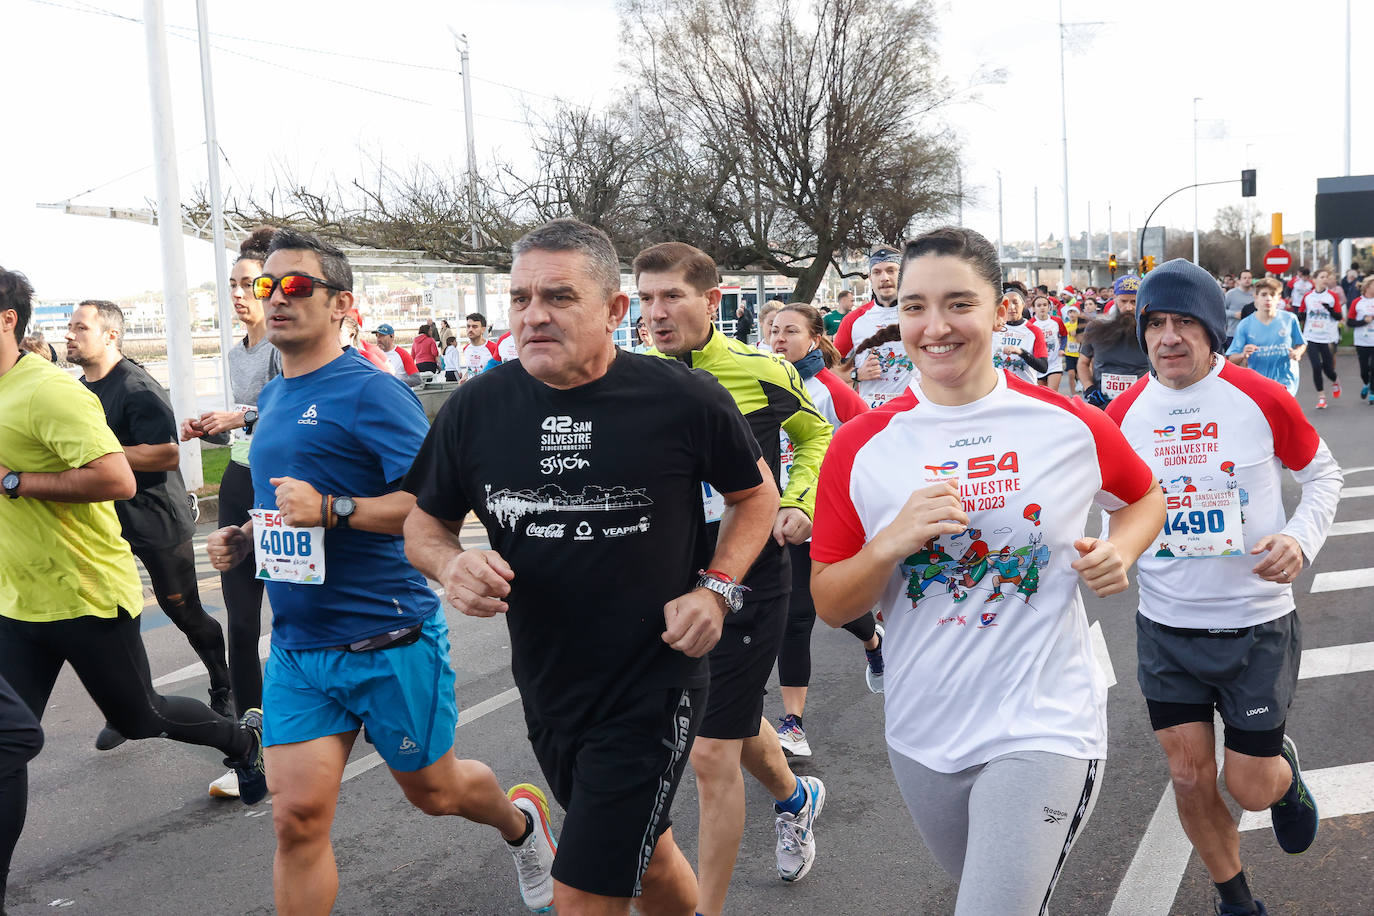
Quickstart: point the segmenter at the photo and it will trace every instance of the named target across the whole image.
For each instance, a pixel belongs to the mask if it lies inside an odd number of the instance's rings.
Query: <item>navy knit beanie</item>
[[[1226,322],[1223,292],[1214,278],[1204,269],[1183,258],[1178,258],[1166,262],[1145,276],[1138,287],[1136,308],[1138,337],[1142,350],[1147,350],[1145,340],[1146,317],[1151,311],[1187,315],[1199,321],[1206,329],[1209,335],[1213,352],[1224,352]]]

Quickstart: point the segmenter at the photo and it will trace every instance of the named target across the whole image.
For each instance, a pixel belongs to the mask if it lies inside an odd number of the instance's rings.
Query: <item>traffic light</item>
[[[1142,275],[1146,274],[1154,269],[1156,265],[1156,258],[1152,255],[1146,255],[1142,260]]]
[[[1256,169],[1246,169],[1241,171],[1242,198],[1256,197]]]
[[[1146,261],[1145,257],[1141,257],[1138,262],[1137,267],[1137,273],[1142,276],[1146,273]]]
[[[1118,268],[1118,260],[1116,254],[1109,254],[1108,261],[1108,265],[1109,271],[1113,277]]]

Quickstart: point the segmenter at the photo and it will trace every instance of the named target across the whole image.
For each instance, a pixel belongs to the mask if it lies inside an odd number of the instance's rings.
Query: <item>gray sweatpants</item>
[[[1015,752],[953,774],[934,771],[889,747],[889,756],[896,780],[922,839],[938,861],[960,884],[954,916],[1045,916],[1053,889],[1068,853],[1094,809],[1104,761],[1078,759],[1045,752]]]

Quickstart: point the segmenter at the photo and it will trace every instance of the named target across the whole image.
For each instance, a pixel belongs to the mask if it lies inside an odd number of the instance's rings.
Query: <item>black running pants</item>
[[[255,577],[255,567],[251,558],[220,574],[228,624],[228,654],[229,676],[237,711],[240,716],[249,708],[260,708],[262,704],[262,670],[258,652],[258,644],[261,634],[261,614],[264,586],[263,581]],[[220,527],[246,524],[254,501],[251,473],[247,466],[230,460],[222,477],[218,508],[218,523]]]
[[[788,617],[778,659],[780,687],[808,687],[811,674],[811,634],[816,617],[815,606],[810,591],[811,560],[810,555],[810,542],[797,545],[788,545],[792,571],[792,588],[789,600]],[[876,634],[876,621],[871,611],[842,627],[865,643]]]
[[[37,719],[8,683],[0,677],[0,911],[3,911],[5,891],[12,854],[24,827],[27,802],[27,764],[42,750],[43,734]]]
[[[167,616],[187,638],[190,645],[207,668],[211,689],[226,689],[230,687],[224,635],[219,623],[203,610],[198,591],[193,544],[190,540],[168,548],[135,550],[135,554],[147,570],[157,602]]]
[[[1323,392],[1323,374],[1334,382],[1337,378],[1332,345],[1327,343],[1308,343],[1307,355],[1311,363],[1314,383],[1317,392]]]

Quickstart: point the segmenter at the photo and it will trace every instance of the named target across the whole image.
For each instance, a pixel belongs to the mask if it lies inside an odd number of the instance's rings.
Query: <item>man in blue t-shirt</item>
[[[1239,321],[1225,355],[1237,365],[1245,366],[1283,385],[1295,395],[1298,385],[1297,369],[1307,347],[1296,316],[1282,308],[1282,287],[1278,280],[1266,277],[1254,284],[1256,311]]]
[[[274,883],[278,913],[330,908],[338,880],[329,835],[343,771],[361,726],[412,803],[430,815],[457,814],[497,828],[512,849],[524,902],[535,911],[551,904],[553,843],[546,800],[534,786],[520,785],[505,793],[486,764],[460,759],[452,752],[457,715],[446,620],[433,591],[405,558],[401,530],[416,498],[399,488],[428,428],[420,403],[400,380],[378,371],[352,348],[339,348],[339,324],[353,307],[351,268],[341,251],[311,236],[279,229],[253,293],[265,303],[268,339],[281,354],[282,372],[262,389],[251,454],[255,502],[248,524],[221,528],[207,540],[212,563],[222,571],[248,559],[265,581],[273,612],[272,646],[264,677],[264,747],[274,801],[277,842]]]

